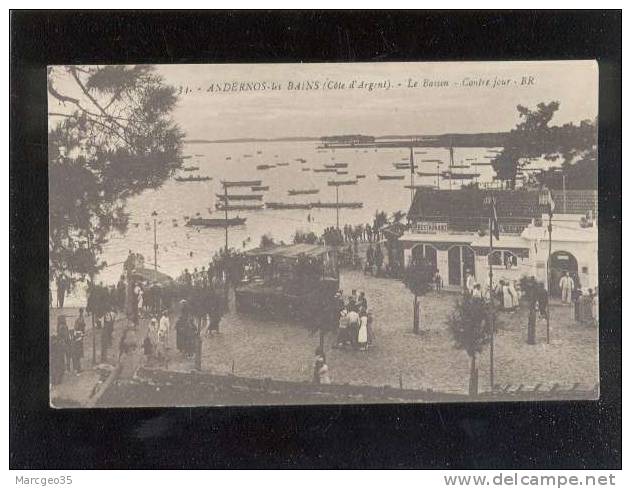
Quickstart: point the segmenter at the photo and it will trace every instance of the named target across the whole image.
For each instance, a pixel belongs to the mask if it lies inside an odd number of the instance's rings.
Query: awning
[[[161,285],[166,285],[172,283],[173,279],[168,275],[153,269],[142,268],[140,269],[135,269],[132,276],[135,280],[147,281],[151,283],[157,283]]]
[[[446,233],[429,233],[425,234],[421,233],[407,233],[399,238],[400,241],[405,242],[439,243],[470,244],[475,238],[477,236],[471,233],[466,234]]]
[[[528,241],[520,236],[504,234],[500,234],[500,239],[498,240],[494,238],[493,243],[494,248],[499,249],[529,249],[530,245]],[[472,247],[483,248],[490,248],[490,242],[489,235],[482,236],[476,235],[471,244]]]
[[[326,254],[332,250],[332,248],[328,246],[302,243],[303,244],[288,245],[284,246],[282,245],[266,248],[256,248],[246,252],[246,256],[267,256],[291,259],[296,259],[298,256],[302,255],[310,257],[318,257]]]

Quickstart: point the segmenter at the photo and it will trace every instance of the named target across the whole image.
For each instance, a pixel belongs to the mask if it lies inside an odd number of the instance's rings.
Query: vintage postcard
[[[597,173],[598,65],[587,61],[49,66],[48,71],[49,159],[50,403],[56,408],[170,406],[528,401],[599,398],[598,330],[599,326]]]

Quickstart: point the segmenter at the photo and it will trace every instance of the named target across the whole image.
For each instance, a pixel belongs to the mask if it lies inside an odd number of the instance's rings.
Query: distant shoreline
[[[500,132],[496,133],[454,133],[435,135],[389,135],[375,136],[376,141],[410,139],[423,140],[427,141],[428,146],[440,145],[441,146],[474,146],[478,145],[481,147],[504,147],[508,134],[507,132]],[[184,142],[188,144],[233,143],[258,143],[281,142],[317,142],[321,141],[321,137],[317,136],[299,136],[297,137],[263,138],[235,138],[211,140],[205,139],[185,139]]]

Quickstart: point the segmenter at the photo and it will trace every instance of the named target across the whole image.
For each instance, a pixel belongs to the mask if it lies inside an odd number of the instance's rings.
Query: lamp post
[[[154,269],[157,273],[157,252],[158,248],[157,241],[157,219],[158,213],[154,210],[151,215],[153,216],[154,239],[154,246],[153,244],[154,252]]]
[[[548,254],[546,264],[547,296],[546,327],[546,342],[550,344],[550,315],[551,307],[550,303],[551,295],[551,287],[552,283],[551,278],[551,264],[552,242],[552,220],[554,208],[554,203],[549,189],[547,189],[540,193],[539,200],[540,205],[547,208],[548,214]]]
[[[494,336],[495,332],[494,309],[493,284],[493,226],[498,224],[493,224],[493,217],[495,205],[494,195],[490,194],[484,198],[484,203],[489,210],[489,251],[489,288],[491,333],[489,349],[489,372],[491,391],[492,393],[494,389]]]

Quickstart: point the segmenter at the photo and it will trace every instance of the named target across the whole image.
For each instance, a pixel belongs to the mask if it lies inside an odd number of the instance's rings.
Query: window
[[[512,269],[517,268],[519,263],[516,255],[509,251],[505,250],[496,250],[491,254],[489,255],[488,260],[489,264],[493,266],[503,267],[508,270]]]

